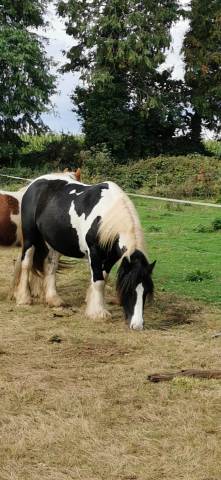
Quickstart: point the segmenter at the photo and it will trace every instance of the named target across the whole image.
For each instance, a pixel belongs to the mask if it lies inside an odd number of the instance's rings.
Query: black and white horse
[[[22,217],[23,247],[21,259],[17,266],[17,283],[16,296],[18,304],[31,304],[31,298],[28,280],[29,272],[32,267],[44,276],[44,293],[46,303],[51,306],[58,306],[63,304],[62,300],[57,293],[56,288],[55,275],[60,254],[77,258],[88,257],[91,271],[91,283],[87,293],[86,316],[91,317],[105,317],[111,314],[105,309],[104,296],[105,281],[111,269],[116,262],[121,259],[117,280],[117,291],[127,319],[131,328],[136,329],[143,329],[143,310],[146,297],[153,294],[153,283],[151,275],[155,262],[151,265],[144,253],[143,234],[137,213],[132,203],[119,186],[112,182],[108,182],[92,185],[87,185],[76,181],[68,174],[51,174],[40,177],[32,182],[24,194],[22,202]]]

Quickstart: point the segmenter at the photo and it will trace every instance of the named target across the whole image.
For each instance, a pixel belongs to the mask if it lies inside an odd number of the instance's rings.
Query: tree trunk
[[[192,115],[191,120],[191,139],[194,144],[199,145],[201,144],[201,135],[202,123],[202,119],[200,115],[196,112]]]

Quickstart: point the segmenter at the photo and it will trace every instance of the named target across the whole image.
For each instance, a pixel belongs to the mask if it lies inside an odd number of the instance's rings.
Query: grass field
[[[200,232],[203,230],[209,230],[214,220],[219,219],[221,224],[221,209],[181,205],[136,198],[135,203],[139,213],[145,233],[145,237],[148,247],[148,252],[151,259],[157,259],[157,263],[154,276],[157,288],[164,291],[173,292],[207,302],[215,303],[221,306],[221,230]],[[211,278],[200,281],[186,281],[186,275],[197,272],[197,270],[204,273],[208,273]]]
[[[63,309],[51,309],[39,304],[19,308],[7,298],[13,271],[13,259],[17,254],[16,250],[1,249],[0,290],[0,332],[0,480],[220,480],[221,463],[220,441],[221,388],[219,380],[176,379],[169,383],[151,384],[145,379],[148,373],[186,368],[220,368],[220,337],[215,339],[211,336],[220,329],[220,248],[220,233],[196,233],[194,229],[199,225],[211,225],[212,220],[218,217],[219,210],[185,207],[179,211],[174,205],[168,209],[165,204],[136,200],[145,231],[150,259],[158,261],[155,272],[156,296],[154,304],[145,308],[145,328],[143,332],[130,331],[124,322],[121,308],[108,301],[108,308],[112,314],[111,320],[89,322],[84,315],[84,298],[89,279],[87,262],[76,261],[74,268],[58,276],[59,292],[70,306]],[[186,282],[185,275],[198,269],[212,272],[212,279],[199,282]],[[107,291],[107,300],[115,293],[112,282]]]

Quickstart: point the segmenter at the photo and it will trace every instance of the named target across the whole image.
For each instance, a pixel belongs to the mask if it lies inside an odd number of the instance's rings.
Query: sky
[[[42,115],[44,123],[49,126],[52,131],[57,132],[72,133],[76,134],[81,132],[81,126],[76,114],[72,110],[73,106],[69,96],[79,81],[79,74],[66,73],[58,76],[57,85],[57,93],[51,97],[51,101],[54,106],[52,112]],[[73,43],[73,39],[65,33],[64,21],[57,16],[53,5],[50,5],[47,15],[47,20],[49,24],[46,31],[39,32],[47,39],[45,46],[48,56],[53,58],[56,63],[58,69],[65,61],[65,57],[61,52],[65,50],[69,50]],[[171,46],[167,53],[165,66],[169,67],[173,67],[173,78],[182,79],[184,75],[183,61],[180,52],[184,36],[188,28],[188,20],[181,20],[171,27],[172,41]],[[180,4],[184,6],[188,6],[188,0],[180,0]]]

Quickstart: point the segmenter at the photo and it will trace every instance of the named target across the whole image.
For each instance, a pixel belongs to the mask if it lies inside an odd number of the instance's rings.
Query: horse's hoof
[[[30,297],[26,297],[24,298],[20,297],[20,298],[16,300],[16,305],[19,306],[31,305],[32,303],[32,298]]]
[[[120,299],[116,296],[109,296],[111,297],[107,297],[106,300],[108,304],[117,305],[121,305]]]
[[[107,319],[111,319],[111,317],[112,317],[110,312],[106,310],[102,310],[94,311],[94,312],[86,310],[86,317],[93,320],[94,319],[101,319],[105,320]]]
[[[107,310],[103,310],[98,316],[99,318],[104,319],[111,319],[112,317],[111,313]]]
[[[134,322],[135,323],[131,323],[130,325],[130,329],[139,331],[143,330],[143,324],[138,324]]]
[[[46,298],[46,304],[51,307],[64,307],[65,305],[64,301],[58,296],[53,296],[55,297],[50,297]]]

